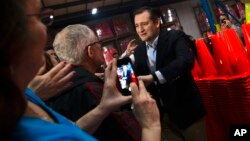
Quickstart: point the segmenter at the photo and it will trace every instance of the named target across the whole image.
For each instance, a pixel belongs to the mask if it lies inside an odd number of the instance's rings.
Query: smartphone
[[[130,95],[131,93],[130,83],[133,82],[137,84],[138,86],[138,81],[135,73],[133,67],[133,65],[129,57],[125,57],[127,58],[119,59],[117,62],[117,69],[118,85],[119,83],[118,87],[123,95]]]

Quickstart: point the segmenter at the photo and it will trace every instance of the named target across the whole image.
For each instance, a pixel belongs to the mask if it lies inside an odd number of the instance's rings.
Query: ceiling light
[[[91,12],[93,16],[94,15],[97,13],[97,8],[93,8]]]

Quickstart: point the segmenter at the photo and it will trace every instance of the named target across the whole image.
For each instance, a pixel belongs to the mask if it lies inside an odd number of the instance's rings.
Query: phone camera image
[[[126,59],[122,60],[118,60],[117,72],[117,76],[120,84],[120,88],[123,94],[127,95],[127,94],[131,92],[130,84],[131,82],[135,82],[137,85],[137,80],[131,63],[130,60],[131,59]]]

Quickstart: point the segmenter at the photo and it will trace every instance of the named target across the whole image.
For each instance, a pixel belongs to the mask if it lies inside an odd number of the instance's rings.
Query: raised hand
[[[126,52],[127,56],[131,55],[134,51],[137,46],[136,41],[135,43],[135,39],[133,39],[130,41],[129,42],[127,46]]]
[[[35,76],[33,80],[29,83],[28,88],[32,89],[42,100],[47,100],[59,94],[74,84],[71,81],[71,80],[75,74],[75,72],[70,70],[72,68],[70,64],[66,64],[65,62],[61,62],[54,67],[48,72],[42,75],[39,75]]]
[[[139,89],[135,83],[131,83],[132,96],[133,104],[133,112],[135,116],[140,124],[142,128],[142,141],[152,141],[152,140],[156,141],[160,141],[161,135],[161,130],[160,117],[159,110],[158,110],[156,102],[147,91],[142,81],[140,79],[139,82]]]

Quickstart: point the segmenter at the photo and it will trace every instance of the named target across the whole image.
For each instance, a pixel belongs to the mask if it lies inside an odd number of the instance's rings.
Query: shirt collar
[[[154,40],[152,43],[153,44],[151,44],[147,42],[146,43],[147,49],[150,45],[150,47],[155,48],[156,48],[158,42],[159,34]]]

